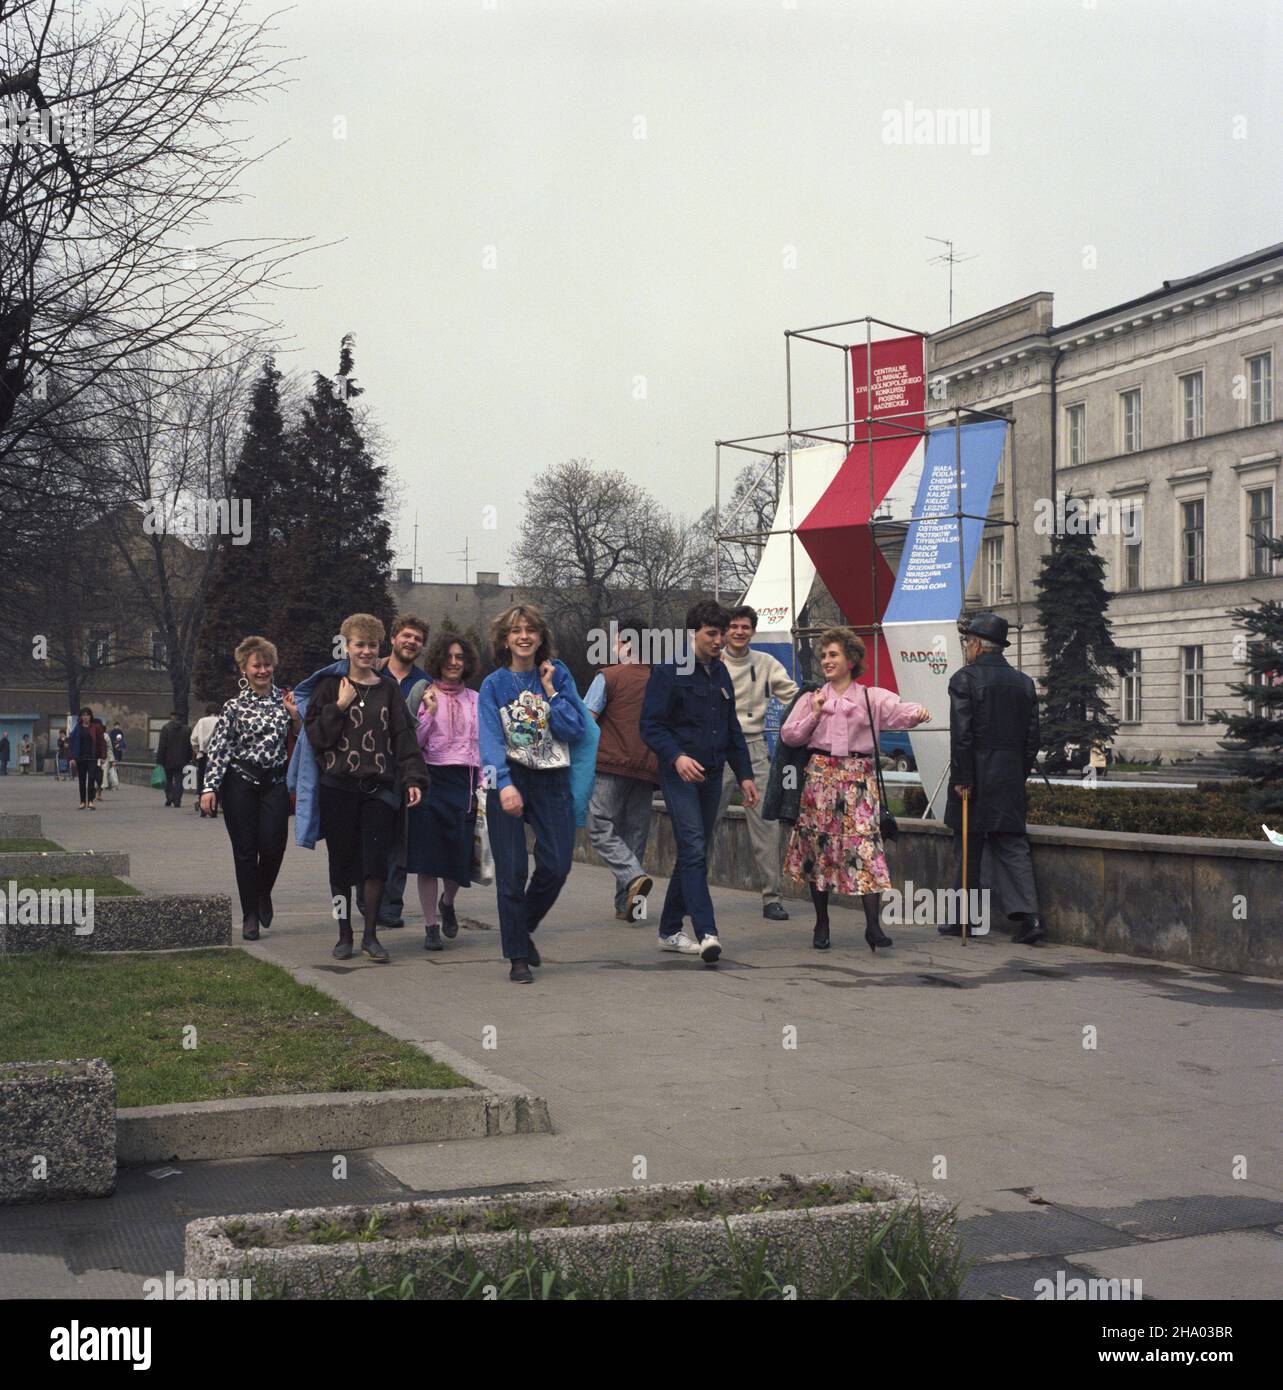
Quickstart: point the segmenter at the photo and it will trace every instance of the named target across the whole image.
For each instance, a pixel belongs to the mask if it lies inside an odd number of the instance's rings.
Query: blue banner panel
[[[962,610],[964,589],[968,575],[960,573],[958,527],[957,511],[957,463],[960,455],[962,482],[962,512],[972,514],[962,520],[962,547],[969,572],[977,557],[1008,426],[1006,421],[984,421],[928,433],[924,467],[913,516],[938,518],[910,523],[891,600],[884,616],[883,624],[955,619]]]

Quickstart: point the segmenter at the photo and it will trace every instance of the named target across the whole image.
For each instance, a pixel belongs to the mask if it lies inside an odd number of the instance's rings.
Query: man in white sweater
[[[754,608],[744,605],[732,609],[722,660],[732,678],[735,694],[735,709],[752,761],[754,781],[763,789],[769,780],[770,760],[763,728],[768,702],[773,696],[786,706],[799,689],[780,662],[765,652],[753,652],[750,646],[759,620]],[[760,803],[745,812],[750,842],[761,885],[764,918],[784,922],[789,916],[781,900],[780,841],[779,821],[763,821]],[[725,771],[719,816],[724,814],[737,783],[729,768]]]

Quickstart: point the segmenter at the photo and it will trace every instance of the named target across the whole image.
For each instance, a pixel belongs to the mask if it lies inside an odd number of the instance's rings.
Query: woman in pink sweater
[[[442,935],[452,940],[459,930],[454,904],[458,888],[469,886],[476,815],[476,795],[480,773],[478,695],[464,683],[479,670],[479,658],[473,643],[455,633],[443,632],[432,640],[423,663],[431,679],[416,713],[416,733],[429,773],[429,789],[421,806],[410,813],[406,865],[407,873],[416,873],[419,897],[425,920],[425,951],[444,950]],[[438,924],[438,880],[442,881]]]
[[[796,881],[808,883],[816,914],[812,946],[822,950],[830,946],[828,903],[830,891],[862,898],[866,921],[865,939],[871,950],[894,944],[882,931],[879,919],[881,892],[891,886],[880,830],[881,811],[876,777],[877,735],[884,729],[907,729],[929,720],[929,712],[922,706],[902,703],[891,690],[860,685],[856,679],[864,669],[866,654],[863,640],[849,627],[833,627],[820,634],[817,656],[827,683],[819,690],[799,697],[780,734],[789,747],[806,747],[812,752],[806,767],[799,814],[787,846],[783,871]]]

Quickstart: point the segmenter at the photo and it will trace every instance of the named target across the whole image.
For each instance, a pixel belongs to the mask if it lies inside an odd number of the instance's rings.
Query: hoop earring
[[[247,677],[243,673],[238,682],[238,688],[242,693],[250,688],[250,683]]]

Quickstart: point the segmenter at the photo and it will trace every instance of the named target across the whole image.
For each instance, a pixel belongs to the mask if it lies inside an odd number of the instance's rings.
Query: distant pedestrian
[[[432,952],[444,949],[442,938],[455,939],[459,929],[455,905],[458,889],[470,886],[480,777],[478,694],[465,684],[479,669],[479,655],[471,642],[455,633],[443,632],[433,639],[424,662],[431,683],[424,690],[416,717],[417,740],[427,766],[429,784],[422,802],[409,812],[405,871],[417,874],[417,888],[425,924],[424,948]]]
[[[1035,765],[1040,742],[1038,697],[1032,678],[1010,666],[1001,652],[1008,646],[1008,621],[993,613],[980,613],[960,624],[966,664],[949,678],[951,761],[945,823],[953,830],[956,867],[955,886],[969,895],[970,883],[962,883],[963,801],[968,801],[968,878],[995,892],[1009,918],[1021,924],[1013,936],[1014,943],[1033,945],[1045,935],[1038,913],[1038,901],[1026,824],[1026,782]],[[942,935],[961,935],[961,924],[938,927]]]
[[[203,816],[214,817],[220,800],[232,849],[242,918],[242,939],[258,940],[260,928],[270,928],[274,913],[272,893],[287,846],[290,799],[285,783],[289,734],[298,731],[300,721],[292,698],[272,683],[278,657],[276,646],[261,636],[250,636],[238,645],[233,656],[241,673],[241,691],[227,702],[204,743],[206,763],[200,805]]]
[[[861,899],[866,922],[865,939],[871,950],[894,945],[880,925],[881,892],[891,887],[880,824],[882,810],[877,779],[878,737],[883,729],[908,729],[931,718],[925,707],[900,701],[893,691],[858,683],[867,656],[863,641],[849,626],[824,630],[817,644],[818,661],[827,684],[797,699],[780,732],[783,746],[808,749],[799,812],[785,852],[784,871],[791,879],[808,885],[815,912],[812,946],[823,951],[830,946],[829,898],[832,892]]]
[[[101,736],[100,740],[96,739],[100,752],[95,769],[95,779],[99,806],[104,805],[103,793],[107,785],[107,772],[112,760],[111,746],[104,721],[96,716],[93,721],[97,734]]]
[[[700,956],[707,965],[715,964],[722,951],[707,879],[718,815],[725,764],[729,763],[749,810],[759,801],[750,756],[738,722],[733,681],[721,658],[730,616],[718,602],[706,599],[693,605],[685,616],[689,643],[683,662],[654,665],[646,690],[640,722],[641,737],[657,756],[659,777],[676,844],[676,865],[666,894],[659,924],[659,949]],[[689,914],[695,939],[684,934],[683,921]]]
[[[215,818],[218,810],[206,811],[203,799],[205,779],[208,763],[208,754],[209,744],[219,719],[219,707],[215,704],[208,704],[203,717],[198,720],[191,730],[191,754],[196,766],[197,780],[197,808],[202,818]]]
[[[155,762],[165,772],[165,807],[180,807],[183,790],[183,773],[191,758],[191,738],[190,731],[177,711],[171,711],[168,721],[162,728],[159,738]]]
[[[586,824],[593,849],[615,878],[614,908],[616,919],[633,923],[644,919],[647,897],[654,881],[642,868],[651,820],[653,800],[659,781],[655,755],[642,740],[639,723],[651,666],[638,661],[642,628],[639,618],[621,618],[618,622],[614,661],[595,677],[583,701],[600,727],[595,780]]]
[[[62,781],[69,775],[69,745],[66,730],[59,732],[56,745],[56,781]]]
[[[509,981],[526,984],[534,979],[530,969],[543,963],[532,936],[557,900],[571,869],[576,818],[570,745],[587,737],[589,718],[567,666],[556,660],[553,633],[539,609],[529,603],[507,609],[491,622],[492,655],[497,667],[484,680],[479,695],[481,762],[493,785],[487,794],[487,826],[494,858],[502,953],[510,963]],[[525,825],[534,831],[535,870],[530,878]]]
[[[7,733],[0,735],[0,776],[8,776],[8,766],[11,756],[11,747]]]
[[[33,758],[33,750],[30,735],[24,735],[19,748],[18,761],[21,775],[29,775]]]
[[[68,746],[70,755],[69,768],[79,781],[80,809],[96,810],[98,760],[106,757],[106,742],[101,723],[95,721],[92,709],[85,707],[80,710],[77,723],[71,733]]]
[[[109,735],[109,741],[115,761],[123,761],[126,750],[126,738],[118,720],[113,725]]]

